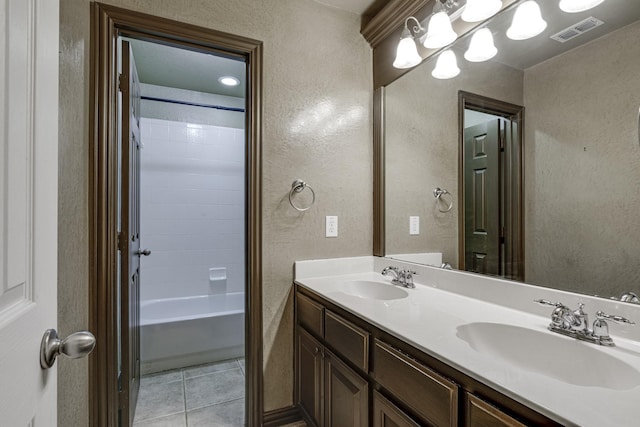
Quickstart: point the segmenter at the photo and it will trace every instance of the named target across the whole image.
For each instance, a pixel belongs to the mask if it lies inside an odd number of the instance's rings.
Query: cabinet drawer
[[[321,338],[323,337],[323,315],[324,307],[320,304],[301,294],[297,293],[296,295],[297,313],[297,322],[310,332]]]
[[[368,372],[369,337],[369,333],[329,310],[325,310],[325,341],[340,354],[365,372]]]
[[[526,426],[497,408],[473,395],[467,393],[466,398],[466,421],[465,425],[468,427],[524,427]]]
[[[373,373],[377,382],[413,410],[418,415],[431,424],[439,427],[446,426],[457,426],[458,418],[458,386],[434,371],[426,367],[379,340],[375,340],[373,363]]]

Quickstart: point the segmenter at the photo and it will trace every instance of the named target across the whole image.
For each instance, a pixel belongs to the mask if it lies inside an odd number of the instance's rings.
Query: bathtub
[[[219,295],[207,295],[142,301],[140,309],[141,321],[140,340],[141,350],[141,372],[145,374],[244,356],[244,293],[228,293]]]

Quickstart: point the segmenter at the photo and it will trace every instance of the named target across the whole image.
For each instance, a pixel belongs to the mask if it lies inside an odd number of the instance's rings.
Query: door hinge
[[[506,231],[505,233],[505,228],[504,226],[500,228],[500,233],[499,240],[501,244],[504,244],[505,242],[505,237]]]
[[[126,74],[121,73],[118,78],[118,85],[119,91],[124,92],[128,89],[128,79]]]

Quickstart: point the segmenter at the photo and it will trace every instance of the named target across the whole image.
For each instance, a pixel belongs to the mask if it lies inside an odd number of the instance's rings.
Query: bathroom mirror
[[[470,62],[464,59],[472,34],[462,37],[451,47],[461,71],[455,78],[440,80],[431,76],[438,56],[434,55],[383,89],[383,177],[378,177],[384,184],[384,253],[387,257],[436,265],[447,262],[454,268],[473,270],[460,264],[464,231],[463,166],[464,129],[482,122],[482,109],[461,107],[461,93],[524,108],[515,128],[522,136],[521,151],[510,155],[521,162],[521,170],[492,191],[496,199],[505,200],[505,184],[519,191],[520,209],[510,221],[500,220],[499,231],[507,234],[519,225],[521,233],[511,249],[524,255],[508,274],[503,268],[499,276],[523,280],[527,283],[605,297],[618,296],[626,291],[640,291],[640,147],[638,141],[638,110],[640,98],[640,5],[637,0],[607,0],[594,8],[580,13],[561,12],[558,1],[538,0],[547,27],[540,35],[518,42],[505,37],[518,3],[476,28],[490,28],[498,54],[486,62]],[[497,255],[506,263],[505,247],[501,240]],[[509,167],[501,167],[499,174],[505,175]],[[437,198],[437,189],[448,191]]]

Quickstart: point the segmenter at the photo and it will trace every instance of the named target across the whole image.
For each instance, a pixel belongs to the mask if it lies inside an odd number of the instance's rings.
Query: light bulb
[[[240,82],[237,78],[230,76],[223,76],[218,79],[218,81],[224,85],[229,86],[236,86],[240,84]]]
[[[481,62],[486,61],[494,57],[497,53],[497,49],[494,44],[491,31],[487,28],[482,28],[474,33],[471,39],[468,50],[464,54],[465,59],[471,62]]]
[[[559,4],[560,9],[565,12],[570,13],[576,13],[588,10],[597,6],[606,0],[561,0]]]
[[[460,69],[457,65],[457,60],[454,52],[450,50],[445,50],[447,51],[442,52],[438,58],[436,65],[432,73],[432,77],[439,79],[449,79],[455,77],[460,73]]]
[[[475,22],[484,21],[498,12],[502,7],[502,0],[467,0],[465,8],[461,16],[462,20],[469,22]]]
[[[506,34],[511,40],[525,40],[536,36],[544,31],[548,24],[542,18],[539,6],[534,0],[528,0],[518,6],[515,12],[512,23]]]
[[[406,25],[397,48],[396,57],[393,63],[393,67],[400,69],[404,69],[413,67],[419,64],[422,60],[419,54],[418,55],[416,44],[411,35]]]
[[[446,12],[441,11],[434,14],[429,21],[426,38],[424,40],[423,44],[425,48],[436,49],[446,46],[454,42],[457,38],[457,34],[453,31],[449,17]]]

